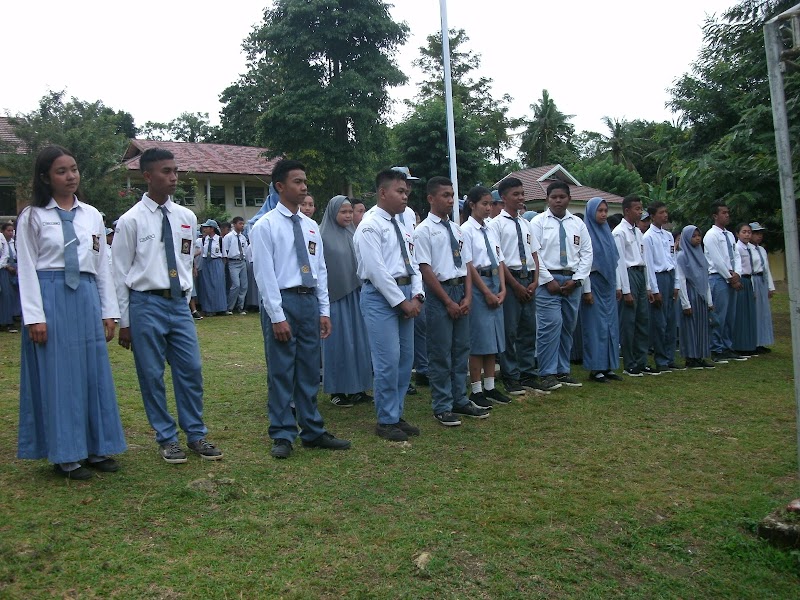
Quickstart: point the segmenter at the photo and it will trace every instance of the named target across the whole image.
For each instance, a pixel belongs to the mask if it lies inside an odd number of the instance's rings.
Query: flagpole
[[[454,123],[451,72],[449,38],[449,30],[447,20],[446,0],[440,0],[443,63],[444,67],[444,79],[445,99],[450,177],[453,183],[455,199],[452,218],[454,222],[460,223],[458,204],[459,194],[457,178],[457,170]]]

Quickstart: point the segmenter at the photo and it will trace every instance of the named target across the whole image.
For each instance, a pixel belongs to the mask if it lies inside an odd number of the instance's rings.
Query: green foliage
[[[542,90],[542,97],[537,104],[530,105],[533,112],[533,120],[526,122],[527,127],[521,136],[520,155],[524,164],[529,167],[534,167],[557,163],[562,164],[571,164],[577,157],[577,149],[573,141],[575,134],[574,126],[568,122],[575,115],[566,115],[559,110],[547,90]]]
[[[634,170],[630,170],[620,164],[615,164],[609,156],[603,159],[581,163],[569,170],[583,185],[595,188],[622,196],[642,193],[644,186],[641,176]]]
[[[242,133],[252,116],[258,114],[255,141],[269,148],[274,156],[283,155],[303,161],[307,166],[310,183],[323,190],[322,196],[348,192],[352,182],[374,173],[377,153],[386,145],[385,132],[379,126],[386,117],[389,106],[388,88],[405,82],[406,78],[394,62],[394,54],[408,32],[407,25],[393,22],[386,3],[380,0],[279,0],[265,11],[263,23],[255,27],[243,44],[248,57],[249,73],[241,78],[239,89],[227,88],[221,97],[228,102],[223,111],[223,128],[232,127],[231,131],[222,133],[224,139],[251,139]],[[239,117],[231,114],[237,110],[243,111]]]
[[[124,186],[125,176],[123,170],[117,168],[130,138],[136,135],[133,117],[128,113],[107,107],[100,101],[88,102],[73,97],[67,100],[64,91],[51,91],[41,98],[37,109],[29,113],[15,115],[10,121],[17,136],[29,151],[27,154],[0,154],[0,163],[10,171],[14,179],[23,189],[23,199],[30,194],[31,180],[36,156],[43,147],[52,144],[62,145],[74,154],[81,173],[81,193],[86,201],[108,215],[117,215],[127,208],[127,200],[121,191]]]
[[[146,122],[142,130],[142,135],[148,139],[201,143],[216,142],[219,134],[219,128],[211,125],[208,113],[189,113],[185,112],[168,123]]]

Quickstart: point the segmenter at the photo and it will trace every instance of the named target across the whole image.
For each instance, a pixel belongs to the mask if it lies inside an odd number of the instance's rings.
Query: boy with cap
[[[763,236],[766,229],[758,222],[751,222],[750,226],[752,231],[751,243],[753,247],[752,251],[753,275],[753,286],[755,294],[757,329],[757,353],[761,354],[772,352],[768,347],[774,343],[774,335],[771,309],[769,301],[775,292],[775,287],[771,271],[767,252],[763,246]]]
[[[223,253],[226,257],[226,266],[231,284],[228,290],[227,303],[227,312],[231,313],[238,308],[239,314],[246,315],[245,306],[245,299],[248,291],[247,254],[249,243],[243,232],[245,221],[240,215],[232,219],[232,229],[223,239]]]

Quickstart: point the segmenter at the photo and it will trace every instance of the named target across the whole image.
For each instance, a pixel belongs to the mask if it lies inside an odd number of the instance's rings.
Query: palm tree
[[[632,159],[638,156],[637,150],[638,140],[632,136],[630,128],[630,123],[624,119],[620,120],[610,118],[606,116],[602,119],[604,123],[609,130],[610,134],[602,136],[602,145],[605,149],[605,153],[611,155],[613,164],[625,166],[628,170],[636,170]]]
[[[542,92],[542,97],[537,104],[532,104],[533,119],[527,123],[527,127],[521,138],[520,150],[524,163],[529,166],[539,166],[547,164],[550,156],[556,148],[571,148],[574,134],[574,126],[568,122],[575,115],[566,115],[559,110],[545,88]]]

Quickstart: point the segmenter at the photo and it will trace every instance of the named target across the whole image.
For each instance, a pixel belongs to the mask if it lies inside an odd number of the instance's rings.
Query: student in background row
[[[16,278],[16,258],[12,243],[14,228],[13,223],[3,223],[0,238],[0,330],[4,330],[10,333],[18,333],[18,329],[14,324],[14,317],[18,301],[18,294],[17,287],[11,281]]]
[[[224,254],[220,230],[216,221],[209,219],[200,226],[203,233],[202,248],[202,268],[200,272],[200,303],[203,311],[206,315],[225,314],[227,307],[227,300],[225,278]]]
[[[753,261],[753,285],[755,297],[757,326],[757,350],[759,354],[772,352],[768,347],[774,343],[774,337],[772,315],[769,301],[773,296],[775,289],[770,267],[767,252],[762,245],[765,228],[759,222],[751,222],[750,226],[752,231],[751,242],[754,247],[752,251]]]
[[[681,307],[681,321],[680,352],[686,363],[687,368],[698,370],[715,368],[715,364],[705,359],[710,356],[709,333],[709,312],[714,310],[708,271],[708,264],[701,247],[702,237],[700,229],[693,225],[687,225],[681,232],[680,250],[676,258],[676,273],[679,289],[679,300]]]
[[[242,315],[246,315],[245,306],[245,300],[248,288],[247,253],[249,243],[243,232],[245,221],[240,215],[231,220],[232,229],[223,239],[223,252],[230,284],[227,295],[227,313],[231,314],[236,310]]]
[[[323,390],[330,395],[331,404],[341,407],[349,407],[361,403],[372,403],[373,398],[365,392],[372,387],[372,374],[369,344],[366,327],[359,305],[361,282],[357,274],[357,266],[353,239],[355,228],[352,223],[353,205],[346,196],[338,195],[330,200],[324,213],[320,230],[324,246],[325,261],[328,272],[328,289],[332,330],[330,336],[322,340],[323,368]]]
[[[742,288],[738,294],[732,339],[734,351],[745,357],[756,356],[757,334],[756,303],[753,285],[753,253],[754,247],[750,242],[752,232],[748,223],[740,223],[736,228],[737,237],[736,250],[740,256],[741,268],[740,272]]]

